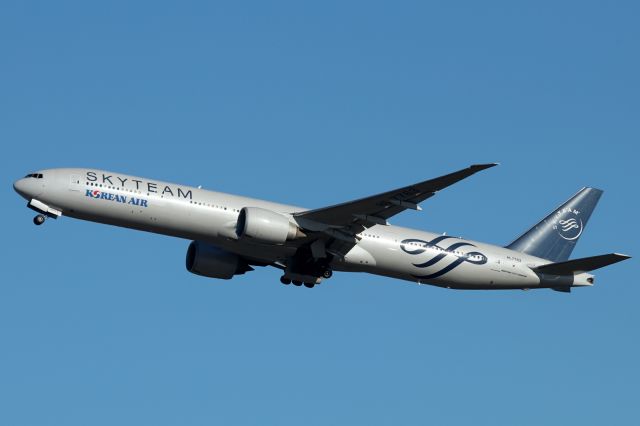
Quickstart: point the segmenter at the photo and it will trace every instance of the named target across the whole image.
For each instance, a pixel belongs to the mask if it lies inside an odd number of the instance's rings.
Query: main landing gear
[[[284,276],[283,275],[280,279],[280,282],[285,285],[287,285],[291,284],[292,281]]]
[[[280,282],[285,285],[293,284],[295,286],[301,286],[303,283],[302,281],[288,278],[285,276],[280,277]],[[304,283],[305,286],[309,288],[311,288],[315,285],[312,283]]]
[[[288,275],[284,275],[280,278],[280,282],[285,285],[293,284],[293,285],[298,287],[303,285],[308,288],[312,288],[319,284],[320,279],[315,278],[315,283],[312,276],[307,276],[308,279],[302,280],[303,279],[291,279]],[[333,272],[329,269],[327,269],[322,272],[322,278],[326,279],[331,278]],[[304,276],[299,276],[302,278]]]
[[[45,216],[41,214],[37,214],[33,219],[33,223],[38,226],[43,225],[46,219],[46,216]]]

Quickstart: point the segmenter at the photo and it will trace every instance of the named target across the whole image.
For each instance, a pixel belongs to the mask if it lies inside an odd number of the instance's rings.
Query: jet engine
[[[231,279],[234,275],[243,274],[254,269],[248,263],[237,255],[211,245],[197,241],[193,241],[189,246],[186,257],[186,268],[189,272],[206,277],[222,279]]]
[[[277,244],[280,245],[289,240],[306,236],[293,221],[285,215],[268,210],[256,207],[244,207],[240,212],[236,227],[236,233],[239,238],[251,238],[263,243]]]

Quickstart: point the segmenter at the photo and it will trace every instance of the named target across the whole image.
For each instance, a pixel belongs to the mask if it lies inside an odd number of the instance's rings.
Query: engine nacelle
[[[253,269],[242,259],[238,255],[231,253],[212,245],[196,241],[193,241],[189,246],[186,257],[186,268],[189,272],[206,277],[222,279],[230,279],[235,275],[242,274]]]
[[[264,243],[279,244],[283,244],[288,240],[304,237],[305,235],[291,219],[282,214],[256,207],[244,207],[240,212],[236,228],[236,233],[239,238],[243,238],[248,237]]]

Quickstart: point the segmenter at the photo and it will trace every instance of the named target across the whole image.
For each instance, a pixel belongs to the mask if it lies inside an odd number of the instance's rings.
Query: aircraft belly
[[[226,250],[244,257],[250,259],[266,263],[270,263],[278,261],[284,261],[296,254],[297,247],[285,245],[266,245],[250,242],[225,238],[219,238],[212,242],[218,246]]]
[[[496,289],[519,288],[530,288],[539,286],[539,280],[535,274],[528,274],[524,271],[516,273],[508,273],[495,271],[490,269],[485,265],[481,266],[475,265],[460,265],[459,267],[435,279],[420,281],[429,284],[456,289]]]

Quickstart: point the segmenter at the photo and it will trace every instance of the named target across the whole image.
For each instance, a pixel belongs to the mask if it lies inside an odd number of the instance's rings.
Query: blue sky
[[[425,202],[423,212],[407,212],[393,219],[393,223],[500,244],[508,243],[585,184],[606,190],[573,257],[617,251],[638,256],[638,142],[640,134],[640,35],[638,2],[230,2],[58,2],[5,2],[0,5],[0,129],[4,228],[0,301],[0,423],[15,425],[209,424],[284,425],[368,424],[445,425],[633,424],[638,422],[640,291],[636,259],[598,271],[596,286],[567,295],[550,291],[478,292],[447,291],[374,276],[339,273],[315,290],[281,286],[277,270],[262,269],[227,282],[198,278],[184,270],[186,241],[61,218],[36,229],[22,199],[12,191],[11,181],[35,169],[70,166],[101,168],[311,207],[328,205],[419,181],[479,162],[501,162],[501,166],[472,177]]]

